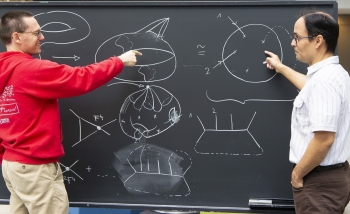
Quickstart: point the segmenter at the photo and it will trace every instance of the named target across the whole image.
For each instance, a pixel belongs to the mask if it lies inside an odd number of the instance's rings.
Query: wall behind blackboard
[[[145,209],[224,210],[229,211],[240,210],[249,212],[248,198],[292,198],[290,182],[291,165],[288,160],[290,129],[290,117],[293,101],[298,92],[284,77],[266,68],[264,49],[278,54],[285,64],[305,73],[306,67],[296,61],[291,43],[294,23],[300,10],[313,6],[337,17],[337,3],[333,1],[227,2],[155,2],[54,2],[26,3],[1,3],[0,14],[10,10],[28,10],[33,13],[41,26],[45,39],[42,45],[42,53],[37,57],[75,66],[81,66],[100,61],[114,55],[118,55],[130,49],[136,49],[143,53],[135,67],[126,69],[119,75],[104,86],[86,95],[60,100],[60,106],[66,155],[60,160],[70,200],[73,206],[105,206]],[[8,203],[9,194],[2,180],[0,186],[0,200]]]

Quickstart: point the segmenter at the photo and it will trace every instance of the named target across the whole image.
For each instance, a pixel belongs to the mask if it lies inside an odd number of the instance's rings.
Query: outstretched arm
[[[285,65],[280,61],[279,57],[271,52],[267,51],[264,53],[270,56],[266,58],[267,69],[268,68],[274,70],[278,73],[280,73],[284,76],[293,84],[300,90],[302,89],[305,84],[306,80],[306,75],[300,73]]]

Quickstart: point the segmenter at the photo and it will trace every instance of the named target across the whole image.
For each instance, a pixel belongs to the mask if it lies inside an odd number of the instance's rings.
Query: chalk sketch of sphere
[[[280,57],[281,61],[283,60],[283,53],[281,44],[277,34],[274,30],[267,26],[262,24],[248,24],[238,29],[231,34],[225,42],[222,53],[222,61],[228,72],[238,79],[245,82],[252,83],[260,83],[269,81],[276,75],[276,71],[270,71],[263,62],[265,61],[267,56],[264,52],[266,50],[272,52]]]
[[[179,122],[181,115],[181,108],[177,99],[165,89],[154,85],[147,86],[143,89],[135,92],[127,97],[120,110],[119,121],[122,131],[128,136],[136,140],[143,138],[149,138],[159,134],[165,131]]]
[[[118,56],[130,50],[136,50],[142,53],[142,56],[137,56],[137,64],[133,67],[125,67],[123,72],[116,77],[115,79],[134,82],[153,82],[163,80],[168,78],[175,72],[176,66],[176,59],[175,54],[168,42],[163,39],[163,35],[169,22],[169,18],[165,18],[156,21],[148,25],[137,32],[120,34],[106,40],[97,50],[95,57],[95,61],[98,62],[103,60],[112,56]]]

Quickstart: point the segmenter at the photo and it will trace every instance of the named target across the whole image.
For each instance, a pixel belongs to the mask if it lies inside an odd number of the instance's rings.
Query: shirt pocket
[[[309,120],[308,111],[306,107],[306,105],[302,97],[298,96],[294,101],[293,104],[292,121],[292,125],[304,126],[309,124]]]

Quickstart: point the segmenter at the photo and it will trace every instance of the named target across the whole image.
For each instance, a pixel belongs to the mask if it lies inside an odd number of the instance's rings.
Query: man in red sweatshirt
[[[10,214],[17,214],[67,214],[69,207],[67,193],[64,185],[62,173],[58,161],[64,154],[62,142],[61,126],[58,103],[58,98],[81,95],[91,91],[106,83],[122,71],[124,66],[134,66],[136,62],[136,55],[142,55],[137,51],[131,50],[117,57],[112,57],[104,61],[83,67],[72,67],[45,60],[36,59],[31,56],[40,54],[41,50],[40,43],[45,39],[38,23],[31,13],[26,11],[9,11],[1,17],[0,38],[7,48],[7,52],[0,53],[0,165],[2,161],[2,171],[7,187],[11,193],[10,200]]]

